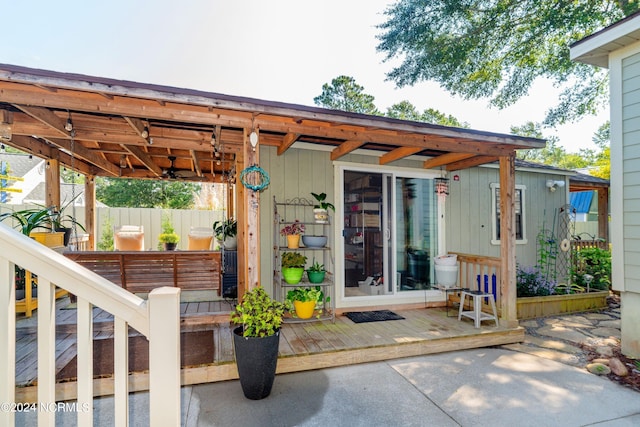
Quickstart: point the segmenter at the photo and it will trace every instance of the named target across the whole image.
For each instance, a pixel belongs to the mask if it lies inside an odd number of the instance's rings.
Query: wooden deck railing
[[[488,292],[493,293],[498,311],[500,313],[501,302],[500,281],[500,258],[469,254],[450,252],[457,255],[457,259],[459,268],[459,276],[458,285],[463,288],[468,288],[472,290],[482,290]],[[491,308],[484,300],[483,311],[491,312]]]
[[[16,347],[15,277],[15,264],[38,275],[37,370],[37,404],[48,408],[56,403],[55,293],[56,285],[77,296],[77,408],[77,425],[84,426],[93,425],[93,326],[92,307],[97,306],[114,315],[114,391],[115,425],[129,425],[128,326],[132,327],[149,339],[149,384],[150,396],[149,411],[150,425],[180,425],[180,289],[165,287],[153,290],[146,301],[136,296],[52,250],[0,223],[0,329],[0,392],[0,402],[15,403]],[[55,411],[38,410],[38,425],[55,425]],[[15,411],[0,411],[0,426],[15,426]]]

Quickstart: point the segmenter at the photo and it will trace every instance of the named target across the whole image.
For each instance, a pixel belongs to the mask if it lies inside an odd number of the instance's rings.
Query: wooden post
[[[0,281],[9,284],[0,288],[0,315],[2,318],[0,321],[0,340],[3,344],[0,347],[0,376],[3,380],[0,383],[0,402],[15,402],[15,394],[16,332],[15,323],[16,319],[15,306],[15,275],[14,264],[10,262],[7,258],[0,257]],[[12,411],[4,411],[0,410],[0,425],[10,426],[15,425],[15,413]]]
[[[609,187],[603,187],[597,189],[598,197],[598,237],[605,239],[606,243],[610,241],[609,236]]]
[[[260,285],[260,259],[259,252],[260,248],[259,223],[259,193],[245,188],[239,180],[239,174],[244,169],[259,162],[258,148],[252,148],[249,139],[251,132],[259,133],[257,129],[245,129],[243,137],[243,155],[236,158],[236,169],[238,173],[237,184],[238,201],[237,205],[238,213],[238,295],[240,299],[244,293]]]
[[[45,162],[45,205],[48,207],[55,206],[60,207],[60,166],[58,158],[51,158]]]
[[[95,206],[96,202],[95,195],[95,177],[92,175],[86,175],[85,180],[84,192],[85,198],[85,224],[83,224],[89,236],[89,238],[87,250],[96,250],[96,238],[98,231],[96,228],[96,221],[95,214],[96,216]]]
[[[507,156],[501,156],[499,161],[500,167],[500,220],[501,270],[500,281],[501,303],[501,320],[506,327],[514,327],[518,325],[516,295],[517,297],[516,282],[516,250],[515,211],[514,207],[515,199],[515,152]]]

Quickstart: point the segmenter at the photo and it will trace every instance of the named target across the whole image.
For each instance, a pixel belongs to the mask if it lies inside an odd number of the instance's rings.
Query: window
[[[514,224],[517,244],[526,244],[527,242],[526,234],[525,209],[525,203],[526,187],[523,185],[516,185],[514,199],[515,220]],[[500,188],[499,184],[493,183],[490,186],[492,193],[492,223],[493,225],[492,244],[500,244]]]

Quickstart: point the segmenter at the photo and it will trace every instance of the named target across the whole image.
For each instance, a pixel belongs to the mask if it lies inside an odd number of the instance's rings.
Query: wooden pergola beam
[[[379,160],[379,164],[384,165],[396,160],[398,160],[418,153],[424,150],[419,147],[399,147],[381,156]]]
[[[475,156],[475,154],[463,153],[447,153],[424,161],[423,166],[425,169],[429,169],[437,167],[464,160]]]
[[[56,132],[58,137],[62,136],[65,137],[69,137],[70,132],[65,129],[66,121],[54,114],[51,110],[40,107],[27,107],[17,104],[12,105],[26,114],[35,119]]]
[[[283,138],[282,142],[278,145],[277,152],[277,156],[284,154],[289,147],[291,147],[295,141],[299,138],[300,134],[292,133],[287,133]]]
[[[451,163],[446,165],[446,170],[451,171],[465,169],[496,161],[499,157],[491,156],[474,156],[460,161]]]
[[[344,142],[339,146],[332,150],[330,157],[331,160],[334,161],[347,154],[355,150],[361,146],[364,145],[365,141],[359,140],[352,140]]]
[[[70,140],[55,138],[47,139],[47,140],[58,147],[62,148],[68,152],[73,153],[74,157],[82,159],[87,162],[94,164],[112,175],[116,177],[120,175],[120,168],[117,166],[107,161],[102,157],[88,149],[87,149],[78,143],[73,144],[73,148]],[[70,164],[64,163],[70,166]]]
[[[135,157],[147,167],[155,176],[160,177],[162,176],[162,169],[158,165],[154,163],[151,157],[144,151],[140,148],[136,146],[124,145],[121,146]]]

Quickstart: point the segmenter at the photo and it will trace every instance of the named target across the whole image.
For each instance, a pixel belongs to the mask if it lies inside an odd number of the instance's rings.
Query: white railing
[[[180,349],[179,288],[165,287],[150,292],[147,302],[52,250],[0,223],[0,334],[0,404],[15,403],[16,330],[14,265],[18,265],[38,275],[37,367],[38,383],[36,404],[45,407],[56,403],[55,364],[55,285],[77,296],[77,402],[79,427],[93,425],[93,336],[92,307],[97,306],[114,315],[114,377],[115,425],[128,425],[129,378],[128,367],[128,325],[149,338],[149,365],[150,425],[180,425]],[[55,426],[55,411],[40,410],[38,414],[38,426]],[[1,410],[0,426],[15,426],[15,412]]]

